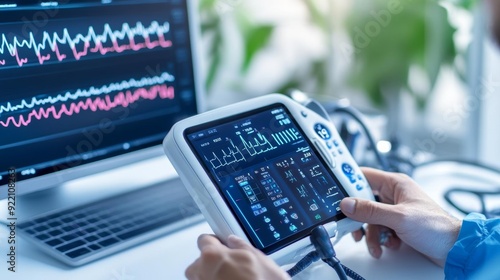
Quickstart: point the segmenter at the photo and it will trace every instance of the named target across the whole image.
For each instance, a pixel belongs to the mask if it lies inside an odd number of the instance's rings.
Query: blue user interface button
[[[345,163],[343,164],[342,165],[342,170],[345,175],[349,177],[353,175],[354,175],[354,171],[351,165],[350,165],[346,163]]]
[[[329,129],[327,127],[320,123],[317,123],[314,127],[315,131],[323,140],[327,140],[331,138],[331,134]]]

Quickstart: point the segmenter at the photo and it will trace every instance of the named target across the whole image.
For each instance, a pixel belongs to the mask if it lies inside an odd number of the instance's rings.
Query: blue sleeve
[[[500,219],[486,219],[482,214],[472,213],[463,220],[462,227],[456,242],[448,254],[445,266],[445,273],[446,279],[500,279]]]

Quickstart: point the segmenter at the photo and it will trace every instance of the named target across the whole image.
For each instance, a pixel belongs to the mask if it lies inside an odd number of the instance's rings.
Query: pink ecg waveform
[[[38,108],[33,110],[26,116],[20,115],[17,119],[13,116],[8,117],[5,121],[0,121],[0,124],[4,127],[8,127],[12,125],[16,127],[28,126],[34,119],[38,120],[51,118],[59,119],[64,115],[71,116],[79,113],[82,111],[109,111],[118,106],[126,107],[133,103],[134,103],[141,99],[149,100],[153,100],[157,98],[166,99],[173,99],[175,96],[174,91],[174,87],[165,85],[155,85],[148,89],[144,88],[140,88],[133,91],[119,92],[113,99],[108,95],[102,97],[98,97],[93,100],[90,97],[82,101],[70,103],[68,107],[66,104],[61,105],[58,109],[53,105],[47,108]]]
[[[18,65],[21,66],[30,62],[30,57],[20,57],[20,50],[24,48],[33,51],[40,65],[49,60],[53,59],[53,55],[60,62],[68,58],[68,54],[60,52],[60,46],[67,45],[71,50],[73,59],[78,60],[93,53],[104,55],[111,53],[121,53],[125,51],[137,51],[145,49],[153,49],[158,47],[167,48],[172,46],[172,42],[164,37],[170,31],[170,26],[168,22],[161,24],[154,20],[148,27],[139,22],[133,27],[126,23],[122,24],[121,30],[113,30],[109,24],[105,24],[103,30],[102,34],[97,34],[94,27],[90,26],[86,35],[78,34],[72,37],[68,29],[64,28],[61,35],[55,32],[51,33],[44,31],[41,39],[38,43],[33,33],[29,32],[29,38],[20,40],[17,36],[10,39],[4,33],[0,38],[0,66],[8,65],[6,57],[10,56],[15,58]],[[138,38],[142,42],[136,42]]]

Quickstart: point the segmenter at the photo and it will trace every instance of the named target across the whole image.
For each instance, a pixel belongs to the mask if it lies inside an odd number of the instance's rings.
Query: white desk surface
[[[151,241],[81,267],[73,268],[64,265],[42,252],[32,247],[19,236],[17,236],[17,272],[13,273],[7,270],[6,242],[7,228],[3,224],[0,228],[0,279],[69,279],[73,280],[82,279],[111,280],[157,279],[184,279],[184,269],[199,256],[195,241],[200,233],[211,233],[210,227],[204,222],[188,228]],[[338,257],[343,263],[367,279],[444,279],[443,269],[437,266],[418,253],[406,246],[397,251],[385,251],[381,259],[377,260],[370,257],[363,241],[355,244],[350,236],[345,236],[336,246]],[[457,169],[452,166],[445,166],[441,168],[424,168],[416,174],[420,183],[440,203],[444,202],[439,198],[445,188],[451,184],[458,182],[462,185],[466,184],[463,177],[457,175]],[[331,268],[322,265],[317,265],[304,272],[302,276],[295,279],[338,279]],[[493,180],[500,180],[491,174],[487,174]]]

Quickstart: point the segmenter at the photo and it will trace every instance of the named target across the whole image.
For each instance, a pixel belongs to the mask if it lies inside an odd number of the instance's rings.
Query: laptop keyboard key
[[[91,252],[88,248],[85,248],[83,247],[67,253],[65,254],[71,258],[76,258]]]
[[[67,232],[70,232],[74,230],[76,228],[72,225],[67,225],[69,226],[62,227],[62,231],[63,230]]]
[[[78,238],[78,235],[74,234],[70,234],[66,235],[61,237],[61,238],[66,241],[68,241]]]
[[[102,247],[96,244],[92,244],[88,246],[89,248],[95,251],[96,250],[100,249]]]
[[[59,221],[51,221],[53,222],[49,222],[48,225],[51,227],[57,227],[63,224]]]
[[[47,233],[52,236],[57,236],[62,234],[64,233],[60,230],[56,230],[58,229],[54,230]]]
[[[115,238],[111,237],[113,238],[109,238],[100,242],[98,242],[98,244],[104,247],[106,247],[118,242],[119,242],[119,240]]]
[[[65,252],[81,246],[85,244],[86,243],[81,240],[76,240],[76,241],[69,243],[68,244],[57,247],[56,249],[62,252]]]
[[[53,239],[45,242],[47,243],[45,244],[49,244],[47,245],[54,247],[63,243],[63,241],[59,239],[55,238],[57,239]]]
[[[96,234],[103,238],[108,236],[112,234],[106,231],[103,232],[98,232],[100,233]]]
[[[44,225],[36,227],[33,229],[37,232],[41,232],[44,231],[48,229],[48,227]]]
[[[28,221],[30,222],[24,222],[18,225],[17,227],[20,229],[24,229],[32,226],[36,224],[35,223]]]
[[[87,242],[92,242],[97,240],[100,239],[96,236],[92,235],[85,238],[85,240],[89,241]]]
[[[44,240],[49,239],[50,237],[49,235],[45,234],[42,234],[38,235],[35,237],[43,241]]]

